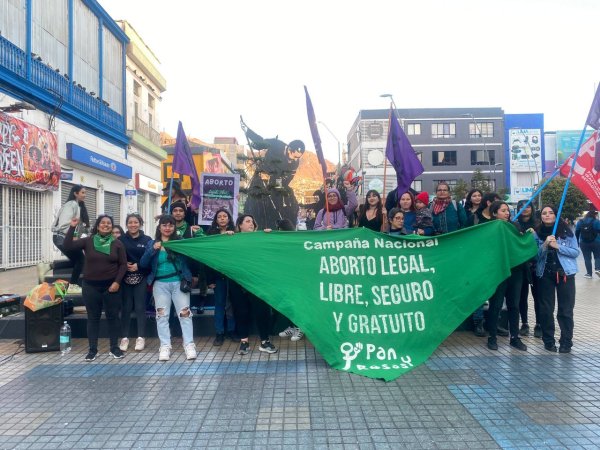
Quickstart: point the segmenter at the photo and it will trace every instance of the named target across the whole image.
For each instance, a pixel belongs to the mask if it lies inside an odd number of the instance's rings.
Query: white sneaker
[[[279,337],[286,338],[290,338],[293,336],[294,332],[295,329],[292,327],[287,327],[286,329],[279,333]]]
[[[185,344],[184,350],[185,348],[186,358],[188,360],[193,360],[197,358],[197,353],[196,348],[194,343],[190,343],[186,345]]]
[[[171,351],[171,347],[166,345],[164,345],[160,347],[159,354],[159,361],[167,361],[170,359]]]
[[[79,285],[75,284],[70,284],[67,290],[67,294],[72,295],[82,294],[82,289]]]
[[[144,350],[145,346],[145,340],[143,337],[139,337],[136,339],[135,350],[136,351],[140,351]]]
[[[293,335],[291,337],[291,341],[295,342],[298,341],[303,338],[304,335],[301,329],[299,328],[295,328],[294,331]]]
[[[129,343],[129,339],[125,337],[126,338],[122,338],[119,346],[120,350],[124,352],[127,351]]]

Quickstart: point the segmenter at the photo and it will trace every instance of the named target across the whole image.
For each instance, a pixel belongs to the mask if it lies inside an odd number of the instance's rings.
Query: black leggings
[[[512,269],[509,277],[499,284],[495,292],[489,301],[488,320],[489,336],[496,339],[497,331],[498,316],[505,298],[506,299],[509,329],[511,338],[518,338],[519,326],[519,297],[522,281],[522,268],[518,267]]]
[[[119,332],[119,314],[121,307],[121,292],[120,290],[115,293],[110,293],[107,286],[96,286],[83,280],[82,295],[86,308],[88,317],[87,322],[87,332],[90,351],[97,351],[98,347],[98,342],[100,322],[103,307],[108,324],[111,350],[117,347]]]
[[[230,280],[230,297],[232,304],[237,331],[242,340],[249,337],[252,320],[255,319],[261,341],[269,340],[270,317],[271,311],[269,306],[262,300],[244,289],[238,284]]]
[[[529,290],[531,287],[531,292],[534,302],[535,324],[539,324],[539,310],[538,287],[537,288],[538,279],[534,271],[530,268],[526,267],[523,272],[523,279],[520,294],[519,308],[522,324],[528,324],[528,298]]]
[[[540,305],[540,323],[543,333],[542,338],[545,345],[555,345],[555,330],[554,313],[556,304],[558,304],[557,313],[556,317],[561,331],[559,342],[561,346],[568,348],[572,348],[572,342],[574,326],[573,314],[574,310],[576,289],[575,286],[575,275],[556,277],[556,273],[551,274],[545,273],[538,281]]]
[[[129,337],[130,324],[131,320],[131,314],[132,308],[135,312],[137,325],[137,337],[146,337],[146,306],[147,288],[146,277],[144,277],[138,285],[128,285],[124,283],[120,286],[123,293],[123,306],[121,312],[121,337]]]

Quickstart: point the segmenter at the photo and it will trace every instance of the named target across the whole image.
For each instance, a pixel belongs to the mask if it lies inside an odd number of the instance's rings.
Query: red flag
[[[587,198],[594,204],[597,209],[600,209],[600,172],[594,168],[596,152],[596,148],[600,146],[599,131],[595,131],[582,146],[579,151],[578,156],[574,154],[569,159],[565,161],[560,170],[563,176],[568,176],[575,156],[577,157],[572,176],[571,182],[576,185]]]

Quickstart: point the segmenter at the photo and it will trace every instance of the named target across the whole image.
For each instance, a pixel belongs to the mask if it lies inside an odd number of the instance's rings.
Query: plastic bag
[[[49,283],[45,282],[33,288],[29,293],[24,301],[23,305],[32,311],[36,311],[61,303],[69,285],[68,281],[62,280],[58,280],[53,283]]]

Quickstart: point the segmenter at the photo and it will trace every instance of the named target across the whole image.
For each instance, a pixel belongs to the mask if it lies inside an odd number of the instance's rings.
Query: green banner
[[[213,236],[170,242],[166,246],[212,267],[233,279],[288,317],[301,328],[332,368],[391,381],[425,361],[434,351],[472,312],[492,295],[497,285],[511,273],[509,269],[535,256],[538,248],[531,234],[520,235],[512,224],[498,221],[488,223],[440,236],[430,238],[417,236],[393,237],[362,228],[313,232],[260,232]]]

